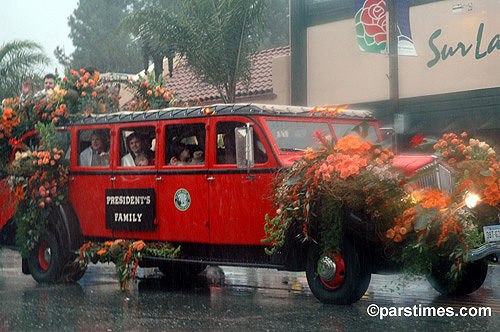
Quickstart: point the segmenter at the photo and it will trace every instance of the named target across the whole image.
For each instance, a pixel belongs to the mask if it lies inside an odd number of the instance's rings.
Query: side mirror
[[[394,149],[394,151],[397,151],[398,147],[397,137],[397,133],[395,129],[393,128],[388,127],[386,128],[380,128],[381,138],[382,138],[382,142],[381,142],[383,146]]]
[[[380,132],[382,137],[382,141],[392,140],[396,132],[394,128],[388,127],[383,127],[385,128],[380,128]]]
[[[235,128],[236,159],[238,168],[250,168],[254,166],[254,156],[253,133],[252,123],[247,123],[245,127],[239,127]]]

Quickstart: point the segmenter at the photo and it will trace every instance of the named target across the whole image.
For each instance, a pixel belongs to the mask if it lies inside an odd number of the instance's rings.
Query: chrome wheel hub
[[[51,250],[50,248],[46,248],[43,253],[43,257],[46,263],[50,264],[51,258]]]
[[[323,280],[328,281],[332,280],[335,276],[337,269],[337,265],[334,260],[330,255],[323,255],[318,261],[317,272],[318,274]]]

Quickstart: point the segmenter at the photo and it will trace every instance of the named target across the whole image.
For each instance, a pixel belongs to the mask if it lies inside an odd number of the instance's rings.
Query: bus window
[[[148,166],[155,165],[156,135],[154,126],[143,126],[141,127],[135,127],[125,128],[120,130],[120,166],[132,167],[135,166]]]
[[[99,129],[97,130],[80,130],[78,136],[78,145],[79,153],[78,166],[91,167],[98,166],[109,167],[110,161],[109,157],[110,135],[110,129]]]
[[[182,124],[166,125],[165,136],[166,147],[165,156],[166,157],[165,162],[168,165],[178,166],[183,165],[205,165],[205,138],[206,132],[204,123],[190,123],[186,124]]]

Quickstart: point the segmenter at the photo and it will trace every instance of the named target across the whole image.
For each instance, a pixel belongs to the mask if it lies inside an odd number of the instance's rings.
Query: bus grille
[[[418,170],[419,172],[432,167],[434,171],[421,177],[417,182],[421,188],[436,188],[447,193],[451,193],[452,189],[452,185],[451,172],[445,167],[441,164],[436,161],[423,167]]]

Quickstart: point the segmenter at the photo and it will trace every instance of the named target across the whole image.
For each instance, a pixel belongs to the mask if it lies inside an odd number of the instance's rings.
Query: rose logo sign
[[[386,0],[355,0],[355,25],[358,44],[361,51],[375,53],[387,53],[388,37],[388,18],[386,8]],[[396,3],[397,11],[397,25],[398,55],[406,55],[415,56],[417,55],[411,34],[409,15],[409,0],[398,0]]]
[[[368,0],[359,2],[361,6],[357,11],[355,16],[356,32],[358,44],[362,51],[377,53],[383,53],[387,52],[387,34],[386,11],[386,4],[385,0]]]

